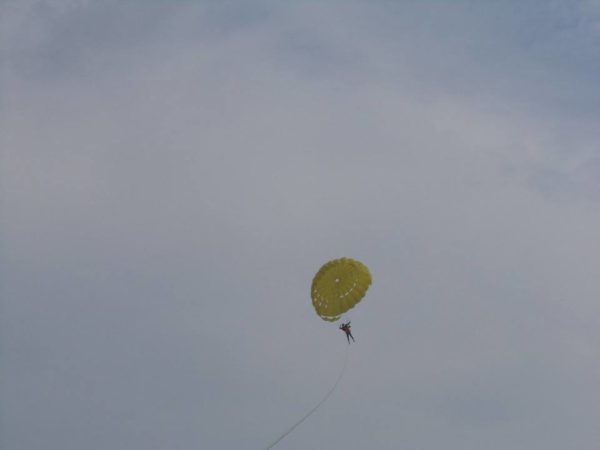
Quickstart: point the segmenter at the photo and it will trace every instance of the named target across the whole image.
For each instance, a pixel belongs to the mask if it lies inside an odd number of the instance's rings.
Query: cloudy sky
[[[0,7],[0,251],[0,447],[4,450],[263,449],[313,406],[335,382],[348,347],[341,331],[316,317],[309,298],[310,280],[324,261],[345,255],[369,265],[374,281],[365,300],[349,314],[357,342],[349,348],[348,369],[334,394],[319,410],[276,447],[288,449],[517,450],[597,450],[600,440],[600,59],[600,3],[596,1],[290,1],[4,0]]]

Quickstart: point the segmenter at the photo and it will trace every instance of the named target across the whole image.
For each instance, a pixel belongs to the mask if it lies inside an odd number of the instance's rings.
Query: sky
[[[348,367],[335,392],[316,413],[276,446],[283,449],[522,450],[592,450],[600,443],[600,127],[600,2],[591,0],[421,1],[290,1],[4,0],[0,5],[0,443],[2,450],[66,450],[263,449],[314,406],[335,382],[348,350]],[[356,343],[348,346],[342,332],[316,315],[310,301],[310,280],[324,262],[346,255],[368,265],[374,280],[364,300],[344,318],[352,321]]]

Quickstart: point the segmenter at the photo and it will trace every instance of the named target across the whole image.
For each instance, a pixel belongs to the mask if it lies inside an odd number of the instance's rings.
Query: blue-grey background
[[[5,450],[261,449],[312,407],[334,382],[345,355],[344,335],[315,315],[309,300],[310,279],[323,262],[342,255],[358,259],[369,265],[375,281],[366,298],[349,316],[357,342],[350,347],[348,371],[332,398],[278,447],[288,449],[519,450],[592,450],[600,444],[600,3],[596,1],[168,1],[4,0],[0,7],[0,128],[1,160],[0,447]]]

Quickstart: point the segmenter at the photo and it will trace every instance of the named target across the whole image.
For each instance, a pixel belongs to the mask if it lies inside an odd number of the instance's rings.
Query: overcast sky
[[[594,450],[600,443],[600,9],[599,1],[290,1],[4,0],[0,7],[0,228],[0,447],[4,450],[215,450],[263,449],[313,406],[335,382],[348,344],[336,325],[323,322],[312,309],[309,290],[313,275],[326,260],[347,255],[368,264],[374,279],[367,296],[349,315],[357,342],[350,347],[348,369],[336,391],[318,411],[277,446],[282,449],[523,450]]]

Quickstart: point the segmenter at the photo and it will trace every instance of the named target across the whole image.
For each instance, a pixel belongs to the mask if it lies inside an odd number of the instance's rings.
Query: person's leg
[[[346,335],[348,343],[349,343],[350,337],[349,333],[346,333]]]
[[[355,340],[352,334],[350,332],[349,334],[352,339],[354,343],[355,341]]]

